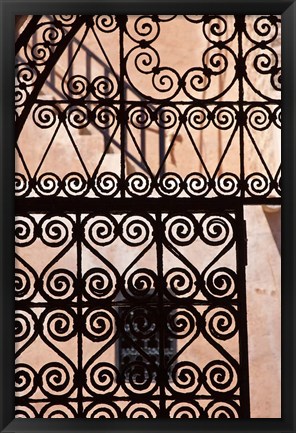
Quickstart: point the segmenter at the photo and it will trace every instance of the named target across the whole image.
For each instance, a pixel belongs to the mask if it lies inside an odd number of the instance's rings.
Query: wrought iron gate
[[[280,168],[272,172],[256,139],[257,131],[269,131],[272,125],[280,128],[280,68],[278,54],[273,45],[278,37],[280,21],[276,16],[245,17],[201,16],[153,16],[136,17],[118,16],[34,16],[17,40],[16,99],[16,208],[16,416],[45,417],[176,418],[249,417],[248,354],[245,273],[247,261],[244,205],[280,202]],[[163,63],[163,50],[155,48],[163,33],[181,18],[184,27],[203,36],[205,50],[198,55],[199,62],[183,72]],[[207,130],[216,131],[218,139],[212,145],[220,157],[211,172],[205,154],[203,134]],[[59,136],[66,141],[76,159],[74,164],[49,158]],[[195,169],[183,174],[175,160],[174,153],[181,140],[188,145],[183,158],[196,158]],[[78,139],[90,131],[98,138],[94,161],[88,161],[87,141]],[[248,170],[246,147],[247,141],[260,162],[261,170]],[[251,69],[259,76],[267,77],[272,91],[267,95],[256,85]],[[44,353],[45,359],[37,355],[34,365],[25,359],[30,348]],[[90,50],[85,41],[90,34],[96,40],[99,54]],[[23,143],[27,128],[34,128],[36,142]],[[63,74],[57,69],[63,55],[69,60]],[[108,46],[108,36],[117,41],[115,53]],[[246,85],[254,95],[251,101],[244,98]],[[82,52],[85,56],[85,65],[74,63]],[[107,159],[117,164],[113,171],[104,165]],[[43,134],[48,134],[48,144],[41,144]],[[230,167],[226,160],[232,151]]]

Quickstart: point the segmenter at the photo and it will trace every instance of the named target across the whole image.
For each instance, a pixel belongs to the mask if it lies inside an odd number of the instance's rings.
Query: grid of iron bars
[[[280,126],[280,99],[263,93],[251,76],[250,68],[260,76],[267,77],[274,94],[280,90],[280,60],[273,45],[279,38],[280,19],[275,16],[255,16],[248,26],[246,16],[114,16],[33,16],[17,40],[16,91],[16,154],[16,406],[16,417],[52,417],[163,418],[186,417],[192,418],[249,417],[248,360],[245,277],[246,255],[246,232],[243,209],[246,204],[280,203],[280,167],[273,175],[253,136],[253,131],[268,131],[271,125]],[[202,34],[208,46],[200,56],[200,64],[193,66],[183,74],[164,63],[155,46],[166,25],[181,19]],[[55,144],[55,138],[62,126],[66,132],[82,169],[59,176],[54,162],[48,170],[46,158]],[[199,162],[198,169],[182,177],[179,173],[165,171],[180,129],[185,132]],[[211,173],[194,134],[211,127],[230,132],[215,171]],[[94,169],[90,171],[72,132],[93,126],[105,144]],[[52,136],[34,169],[30,165],[30,152],[34,152],[35,143],[22,144],[22,134],[28,121],[38,132],[49,131]],[[159,163],[156,170],[150,165],[147,132],[151,125],[157,129]],[[246,135],[263,166],[261,172],[246,172],[245,152]],[[237,171],[223,171],[222,166],[235,139],[238,143],[239,166]],[[109,34],[118,39],[118,66],[113,65],[102,42]],[[118,150],[120,166],[117,172],[101,168],[112,147]],[[75,60],[79,52],[85,54],[85,74],[77,73]],[[59,81],[57,67],[60,57],[67,52],[68,64]],[[232,77],[222,90],[217,91],[215,80],[227,73]],[[84,42],[91,33],[100,47],[95,54]],[[197,268],[195,258],[205,251],[208,262]],[[244,88],[247,84],[255,96],[252,101],[244,101]],[[165,130],[174,131],[169,146],[165,145]],[[137,80],[144,74],[147,80],[143,89]],[[44,87],[53,94],[53,99],[41,94]],[[128,174],[128,162],[134,163],[134,171]],[[42,265],[42,256],[49,259]]]

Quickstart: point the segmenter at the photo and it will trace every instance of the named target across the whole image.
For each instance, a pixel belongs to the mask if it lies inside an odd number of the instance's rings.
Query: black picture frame
[[[0,157],[0,281],[0,345],[0,431],[4,433],[55,432],[101,432],[158,432],[172,431],[201,432],[273,432],[286,433],[296,431],[295,414],[293,408],[295,396],[295,378],[293,361],[295,356],[295,313],[296,309],[294,292],[296,263],[295,258],[295,185],[296,160],[295,137],[295,114],[296,40],[295,36],[296,22],[296,1],[278,0],[258,0],[254,2],[243,0],[233,0],[225,2],[221,0],[209,0],[205,2],[194,0],[182,2],[175,0],[92,1],[70,0],[20,1],[0,0],[0,8],[1,88],[0,93],[1,109],[0,128],[1,134]],[[283,84],[282,96],[283,104],[282,128],[283,190],[282,232],[283,240],[282,268],[282,419],[214,420],[116,420],[111,421],[76,419],[14,419],[14,295],[13,291],[14,255],[13,223],[14,215],[14,184],[13,180],[14,168],[14,100],[13,96],[14,74],[14,31],[15,15],[37,14],[93,14],[104,13],[143,14],[147,13],[170,14],[210,13],[221,14],[282,14],[282,36]]]

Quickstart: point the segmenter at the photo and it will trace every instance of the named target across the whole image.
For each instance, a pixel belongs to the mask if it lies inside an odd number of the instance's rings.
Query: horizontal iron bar
[[[43,98],[36,99],[36,104],[40,105],[45,104],[53,105],[58,103],[63,104],[78,106],[86,104],[97,105],[118,105],[123,102],[127,105],[145,106],[148,105],[161,105],[174,107],[180,105],[194,105],[194,107],[214,105],[215,106],[222,106],[233,105],[238,106],[242,105],[247,106],[251,105],[256,106],[263,106],[263,107],[271,105],[280,106],[282,105],[282,101],[279,99],[275,99],[272,101],[243,101],[242,103],[239,101],[231,101],[201,100],[203,99],[198,100],[194,99],[186,101],[179,100],[175,100],[172,102],[169,100],[152,99],[146,100],[130,100],[126,98],[123,101],[118,97],[118,99],[93,100],[85,99],[75,101],[71,101],[64,99],[50,99],[50,100]]]
[[[119,301],[100,299],[92,299],[89,301],[84,301],[81,303],[75,301],[61,300],[62,301],[54,300],[46,301],[44,302],[16,301],[16,306],[18,311],[29,309],[48,308],[50,304],[50,308],[76,308],[80,305],[84,308],[101,308],[105,309],[124,308],[129,308],[143,306],[143,299],[141,298],[130,301]],[[190,306],[203,307],[211,306],[215,307],[236,307],[239,302],[237,298],[225,301],[217,299],[217,301],[188,298],[188,299],[176,296],[174,300],[165,300],[163,304],[164,307],[178,308],[190,305]],[[145,304],[147,308],[153,308],[158,307],[158,295],[153,300],[145,299]]]
[[[16,198],[15,203],[15,209],[16,213],[34,213],[49,212],[57,214],[68,212],[93,212],[97,213],[114,212],[136,212],[140,213],[143,211],[152,212],[159,212],[174,211],[178,212],[189,211],[203,211],[207,212],[213,210],[229,211],[237,209],[244,205],[281,205],[281,198],[251,197],[246,198],[234,197],[224,197],[204,198],[206,197],[192,198],[178,198],[174,197],[148,198],[144,197],[122,198],[111,198],[59,197],[21,198]]]
[[[187,396],[184,390],[184,394],[166,395],[166,401],[179,401],[184,402],[184,398],[185,398],[191,401],[208,400],[213,400],[213,395],[206,394],[202,395]],[[103,394],[102,396],[98,396],[84,397],[82,402],[91,402],[106,403],[118,401],[123,401],[122,402],[131,400],[131,396],[113,396],[109,399]],[[18,404],[18,400],[30,403],[42,403],[46,402],[65,403],[65,397],[63,396],[61,397],[54,397],[50,399],[46,398],[28,398],[16,397],[16,403]],[[139,397],[133,396],[133,401],[136,402],[143,403],[144,399],[149,405],[149,401],[160,401],[160,395],[149,395],[148,399],[140,395]],[[230,396],[230,402],[235,401],[240,399],[240,396],[235,394]],[[74,397],[67,397],[67,402],[76,402],[79,400]]]

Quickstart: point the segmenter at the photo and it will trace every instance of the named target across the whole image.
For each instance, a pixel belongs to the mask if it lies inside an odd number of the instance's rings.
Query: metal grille
[[[140,332],[144,325],[149,327],[150,319],[145,317],[153,310],[153,303],[151,306],[152,309],[140,308],[130,311],[128,309],[120,308],[120,319],[123,320],[124,326],[124,331],[118,341],[117,356],[116,365],[118,365],[119,371],[123,372],[131,362],[140,362],[146,364],[152,362],[158,367],[160,362],[160,345],[159,334],[154,331],[155,324],[153,323],[151,329],[143,334]],[[168,365],[169,361],[176,355],[176,341],[172,336],[164,335],[163,340],[163,355],[166,365]],[[125,317],[128,317],[131,323],[126,323]],[[142,273],[142,278],[147,277],[148,276]],[[141,355],[141,351],[145,353],[145,356]],[[172,365],[167,372],[171,371]],[[126,315],[128,311],[128,316]]]
[[[280,60],[277,45],[281,20],[275,16],[154,16],[34,16],[17,41],[16,92],[16,341],[16,416],[37,417],[180,418],[250,417],[249,397],[245,268],[247,263],[246,234],[243,207],[248,204],[280,204],[280,167],[272,168],[258,141],[258,137],[280,127]],[[180,23],[201,42],[191,66],[183,71],[166,63],[168,56],[160,42],[165,33]],[[28,128],[34,130],[36,142],[26,143]],[[257,84],[262,77],[271,89],[267,93]],[[97,44],[97,50],[91,50],[87,44],[89,37]],[[209,152],[214,152],[216,159],[210,164]],[[253,155],[257,163],[249,164],[247,159]],[[34,361],[29,360],[35,350]]]

